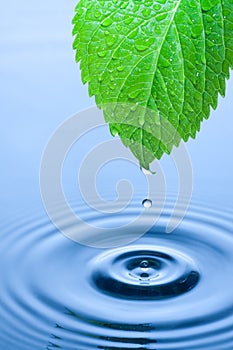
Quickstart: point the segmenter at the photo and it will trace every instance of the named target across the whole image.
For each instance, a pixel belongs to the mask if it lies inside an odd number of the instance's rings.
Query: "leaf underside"
[[[233,0],[122,0],[80,0],[76,8],[73,32],[75,38],[73,46],[76,51],[76,59],[80,64],[83,83],[88,83],[90,96],[95,96],[97,105],[103,109],[106,122],[110,123],[110,129],[113,135],[118,134],[125,145],[129,147],[143,167],[147,168],[155,158],[160,159],[164,152],[170,153],[173,145],[179,145],[179,138],[187,141],[189,137],[195,138],[197,132],[203,119],[207,119],[210,114],[210,108],[217,108],[218,94],[224,96],[226,80],[233,65]],[[170,129],[164,141],[164,122],[172,126],[173,133]],[[104,107],[109,105],[115,108]]]

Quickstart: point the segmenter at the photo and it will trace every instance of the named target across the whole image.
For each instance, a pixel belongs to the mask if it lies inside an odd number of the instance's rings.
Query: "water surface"
[[[208,208],[200,203],[193,201],[191,208],[181,225],[171,234],[166,234],[165,229],[172,207],[172,202],[167,203],[165,210],[158,223],[143,236],[129,245],[108,249],[98,249],[80,245],[66,238],[56,230],[50,221],[41,213],[15,219],[10,226],[6,224],[1,226],[2,238],[0,253],[4,268],[1,273],[0,296],[1,294],[0,315],[1,328],[0,347],[7,350],[48,349],[59,348],[67,350],[104,349],[144,349],[185,350],[196,349],[229,350],[233,348],[233,277],[232,273],[233,259],[233,234],[232,211],[219,208]],[[111,226],[124,213],[114,215],[109,214],[104,220]],[[135,216],[142,209],[139,201],[132,206]],[[101,218],[96,221],[101,226]]]

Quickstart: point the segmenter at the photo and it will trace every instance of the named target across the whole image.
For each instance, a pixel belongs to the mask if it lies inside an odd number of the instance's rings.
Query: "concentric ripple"
[[[195,350],[233,350],[233,234],[232,211],[204,207],[198,202],[194,202],[189,212],[180,226],[170,235],[164,233],[173,205],[170,201],[156,226],[135,242],[126,246],[109,249],[100,249],[83,246],[71,241],[58,232],[44,215],[35,216],[31,215],[29,220],[16,219],[12,226],[6,223],[1,226],[2,238],[0,248],[2,265],[0,291],[0,323],[1,327],[0,342],[0,349],[15,350],[38,350],[42,349],[87,350],[101,349],[110,350],[120,349]],[[103,221],[109,221],[122,220],[123,212],[118,215],[105,216]],[[137,215],[142,206],[139,201],[133,207],[130,216]]]

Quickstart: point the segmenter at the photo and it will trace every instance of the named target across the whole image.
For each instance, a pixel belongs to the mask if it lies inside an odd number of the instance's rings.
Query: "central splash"
[[[178,296],[189,291],[195,287],[199,280],[199,272],[193,261],[187,256],[174,249],[169,249],[165,247],[153,247],[145,245],[141,246],[134,246],[111,250],[98,256],[90,264],[90,278],[91,284],[99,290],[99,291],[117,298],[123,298],[140,300],[159,300]]]

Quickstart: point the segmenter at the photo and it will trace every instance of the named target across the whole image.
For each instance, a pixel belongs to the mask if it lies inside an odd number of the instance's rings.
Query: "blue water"
[[[1,225],[2,238],[0,255],[2,264],[0,292],[1,298],[0,310],[2,320],[0,342],[1,349],[15,349],[19,350],[60,348],[65,350],[74,349],[167,349],[198,349],[225,350],[233,348],[233,282],[232,267],[233,261],[232,210],[217,208],[208,208],[199,201],[193,201],[188,213],[180,226],[172,234],[166,234],[165,229],[173,203],[172,198],[167,204],[159,222],[142,237],[129,245],[108,249],[98,249],[80,245],[64,237],[43,215],[33,212],[29,216],[16,218],[14,222]],[[110,215],[103,220],[113,225],[115,220],[120,220],[123,213],[116,215]],[[141,209],[141,204],[131,206],[131,216],[138,215]],[[95,222],[101,226],[101,217]]]
[[[61,122],[73,114],[93,104],[87,93],[87,87],[83,87],[71,47],[71,20],[76,1],[54,1],[33,3],[24,0],[15,3],[5,2],[1,7],[1,22],[0,73],[1,119],[0,140],[1,148],[0,161],[1,167],[0,186],[1,190],[0,211],[0,350],[24,350],[61,349],[68,350],[123,349],[194,350],[198,349],[217,350],[233,350],[233,279],[232,275],[233,257],[233,189],[232,185],[233,171],[232,160],[233,138],[232,108],[233,90],[232,79],[228,84],[226,99],[220,99],[218,110],[212,113],[210,120],[203,123],[202,130],[195,141],[190,140],[187,146],[191,157],[194,176],[194,196],[190,208],[181,225],[169,236],[165,231],[169,215],[174,205],[174,198],[169,199],[158,223],[139,239],[125,246],[106,249],[100,249],[83,246],[70,240],[60,233],[50,221],[43,207],[39,187],[39,169],[44,148],[50,136]],[[145,180],[137,166],[119,160],[101,170],[96,179],[99,193],[106,199],[104,192],[108,187],[108,197],[116,198],[115,185],[119,179],[128,178],[136,193],[127,209],[117,214],[98,215],[80,202],[80,192],[77,179],[78,164],[96,142],[111,139],[106,127],[76,144],[64,163],[63,186],[68,198],[74,196],[77,210],[88,219],[104,227],[112,227],[133,218],[141,212],[143,199],[147,197]],[[161,161],[169,193],[177,190],[177,176],[175,167],[170,158],[165,156]],[[144,221],[146,227],[151,208],[147,209]],[[132,237],[139,227],[132,228]],[[152,208],[157,204],[153,199]]]

